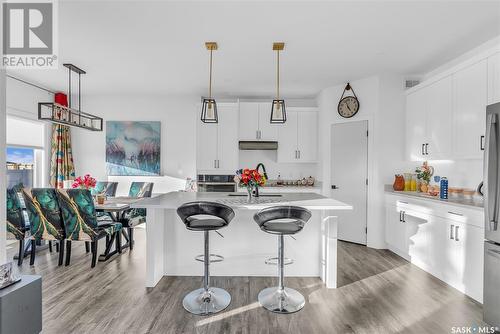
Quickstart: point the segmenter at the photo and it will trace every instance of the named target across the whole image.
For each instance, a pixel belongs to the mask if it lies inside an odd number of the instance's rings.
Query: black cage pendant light
[[[205,123],[218,123],[217,105],[215,100],[212,96],[212,54],[215,49],[216,51],[218,47],[216,42],[206,42],[205,45],[207,49],[210,53],[209,78],[209,85],[208,98],[203,98],[201,117],[201,121]]]
[[[286,123],[286,118],[285,101],[279,97],[280,72],[280,68],[279,57],[280,53],[284,48],[284,42],[274,42],[273,45],[273,49],[277,54],[277,84],[276,99],[273,100],[272,105],[271,112],[270,123]]]

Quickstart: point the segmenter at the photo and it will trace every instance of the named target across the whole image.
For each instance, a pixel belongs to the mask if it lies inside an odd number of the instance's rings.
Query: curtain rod
[[[22,79],[15,77],[11,75],[7,74],[6,77],[13,79],[28,85],[35,87],[39,89],[47,92],[52,94],[56,94],[55,92],[43,87],[32,83]]]

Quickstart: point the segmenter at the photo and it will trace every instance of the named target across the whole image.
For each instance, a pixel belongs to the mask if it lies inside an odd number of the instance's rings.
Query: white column
[[[5,126],[6,122],[6,76],[5,70],[3,67],[3,61],[0,61],[0,264],[6,262],[6,209],[5,211],[6,201],[5,197],[6,195],[6,162],[5,158],[6,150],[6,130]],[[0,17],[3,17],[2,8],[3,1],[0,1]],[[0,36],[3,36],[3,24],[0,22]],[[0,55],[3,55],[3,43],[0,43]]]
[[[337,288],[337,237],[338,217],[330,215],[332,213],[328,211],[322,211],[321,233],[322,239],[321,278],[327,288]]]
[[[165,218],[170,218],[170,211],[163,209],[147,209],[146,226],[146,287],[155,287],[157,283],[161,280],[165,273],[165,227],[166,223]]]

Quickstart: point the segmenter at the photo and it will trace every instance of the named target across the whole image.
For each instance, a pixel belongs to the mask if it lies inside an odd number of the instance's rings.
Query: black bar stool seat
[[[278,286],[266,288],[259,293],[258,298],[260,304],[268,310],[277,313],[287,314],[296,312],[303,308],[305,304],[305,299],[298,291],[284,286],[284,267],[285,263],[284,252],[284,236],[296,234],[302,230],[306,222],[310,219],[312,215],[310,211],[304,208],[295,206],[276,206],[261,210],[254,215],[254,219],[262,230],[267,233],[278,235]]]
[[[200,201],[183,204],[176,211],[188,230],[204,232],[204,255],[194,258],[198,261],[204,260],[204,273],[203,288],[192,291],[185,296],[183,300],[183,306],[188,312],[198,315],[207,315],[219,312],[226,308],[231,303],[231,297],[229,293],[223,289],[210,286],[209,266],[211,262],[220,262],[223,258],[218,255],[210,254],[209,249],[209,231],[214,231],[222,228],[228,225],[235,215],[234,211],[229,207],[220,203]],[[212,256],[217,259],[211,260]]]

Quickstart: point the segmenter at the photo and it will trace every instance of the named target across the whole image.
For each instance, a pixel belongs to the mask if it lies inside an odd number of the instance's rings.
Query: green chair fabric
[[[25,202],[30,224],[31,240],[63,240],[65,235],[64,231],[64,227],[59,204],[55,189],[49,188],[36,188],[32,189],[23,189],[22,193]]]
[[[118,182],[112,182],[98,181],[95,186],[91,191],[92,195],[96,195],[103,194],[110,197],[114,197],[116,195],[117,185],[118,187]]]
[[[109,218],[109,223],[105,223],[101,220],[98,221],[92,196],[90,191],[85,189],[57,189],[57,194],[61,206],[65,229],[67,239],[78,241],[94,241],[106,235],[110,236],[116,232],[122,230],[122,224],[114,222]]]
[[[144,182],[132,182],[129,192],[129,197],[151,197],[154,183]]]
[[[7,238],[11,240],[23,240],[26,236],[27,229],[26,222],[20,200],[18,194],[21,189],[17,187],[12,187],[14,188],[7,189],[6,201],[7,221],[6,223],[7,227]]]

